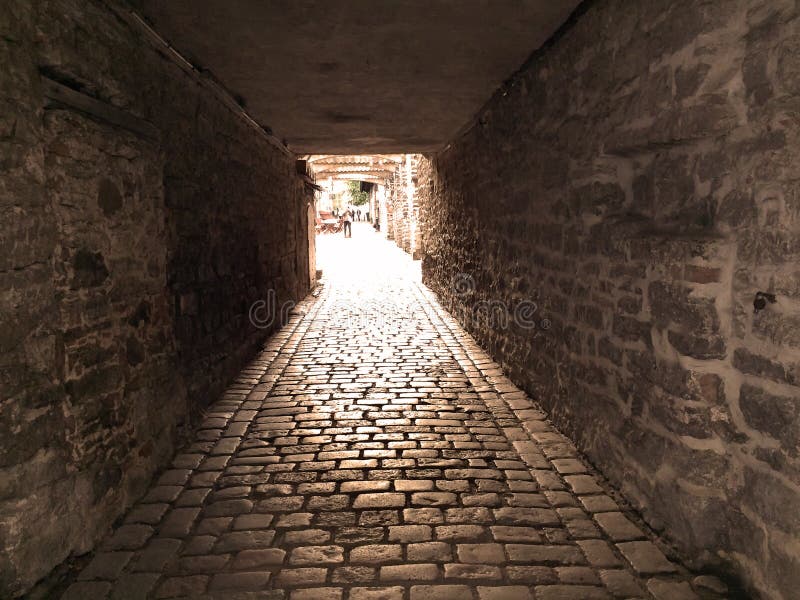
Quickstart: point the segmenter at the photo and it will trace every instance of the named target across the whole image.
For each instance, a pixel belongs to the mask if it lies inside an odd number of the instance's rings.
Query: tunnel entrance
[[[313,173],[320,188],[316,201],[318,216],[318,230],[320,234],[344,232],[343,222],[346,212],[350,212],[352,220],[357,223],[368,223],[387,240],[392,240],[402,249],[418,260],[422,254],[422,241],[420,233],[420,203],[417,174],[417,166],[422,156],[411,154],[390,155],[312,155],[307,158],[309,171]]]
[[[714,600],[742,595],[767,600],[793,600],[800,585],[800,129],[800,14],[795,0],[500,0],[455,3],[451,0],[240,2],[181,0],[6,0],[0,18],[0,560],[0,596],[12,598],[356,600]]]

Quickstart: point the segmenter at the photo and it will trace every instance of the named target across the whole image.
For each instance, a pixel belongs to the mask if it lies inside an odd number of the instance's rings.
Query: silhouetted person
[[[343,218],[343,225],[344,225],[343,229],[345,237],[352,237],[352,214],[349,209],[344,212]]]

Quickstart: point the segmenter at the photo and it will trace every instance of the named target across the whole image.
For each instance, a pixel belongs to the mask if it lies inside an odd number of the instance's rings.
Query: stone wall
[[[396,230],[397,230],[396,217],[394,213],[397,195],[401,192],[398,189],[399,176],[396,171],[392,176],[386,180],[386,192],[384,198],[384,204],[385,208],[384,213],[386,222],[385,235],[388,240],[395,240]]]
[[[294,160],[202,83],[146,39],[142,32],[97,0],[10,1],[0,11],[0,274],[0,597],[21,593],[71,555],[88,551],[107,528],[145,489],[151,477],[170,459],[181,434],[277,323],[259,330],[247,319],[250,305],[275,291],[272,306],[304,296],[309,286],[307,193],[295,173]],[[52,80],[74,95],[67,102],[53,100]]]
[[[410,254],[415,258],[419,258],[419,202],[416,190],[417,180],[417,170],[422,155],[405,155],[391,177],[387,181],[387,206],[388,222],[387,239],[394,240],[398,247]]]
[[[800,293],[800,123],[800,24],[795,1],[600,0],[591,2],[491,100],[470,130],[421,167],[424,240],[423,279],[471,332],[548,411],[555,421],[642,513],[695,566],[735,573],[764,598],[794,599],[800,586]],[[502,322],[475,307],[503,307],[510,316],[522,305],[528,312]],[[757,292],[774,293],[776,301],[753,313]]]

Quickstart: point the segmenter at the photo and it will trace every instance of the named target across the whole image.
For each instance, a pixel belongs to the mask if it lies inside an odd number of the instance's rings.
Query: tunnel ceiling
[[[229,90],[243,99],[249,114],[262,125],[268,126],[297,153],[384,153],[433,151],[449,141],[503,82],[564,22],[579,0],[168,0],[136,0],[132,2],[158,33],[194,64],[209,70]]]

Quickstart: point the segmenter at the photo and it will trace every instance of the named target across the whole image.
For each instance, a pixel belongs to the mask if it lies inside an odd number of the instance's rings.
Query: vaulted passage
[[[279,2],[108,0],[9,0],[0,19],[0,598],[210,598],[297,600],[393,600],[794,599],[800,586],[800,124],[800,9],[794,0],[594,0],[463,2],[342,0]]]

